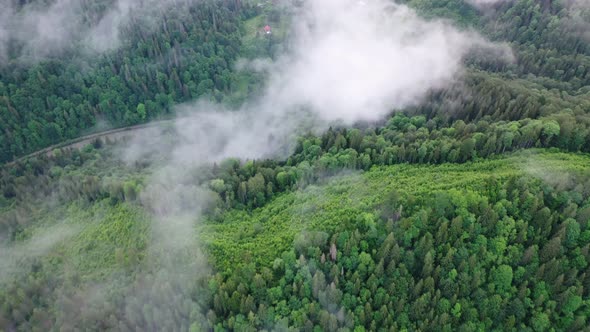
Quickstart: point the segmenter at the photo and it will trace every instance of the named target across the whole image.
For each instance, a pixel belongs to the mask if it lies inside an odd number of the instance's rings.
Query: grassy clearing
[[[368,172],[343,174],[326,180],[326,184],[310,186],[301,191],[282,194],[267,205],[250,213],[242,211],[230,211],[225,215],[223,223],[206,222],[198,227],[199,236],[208,247],[215,265],[223,271],[227,270],[241,262],[253,261],[261,265],[270,265],[277,256],[292,245],[295,236],[305,230],[332,231],[345,224],[360,222],[366,218],[371,218],[376,207],[383,203],[389,194],[395,191],[405,198],[417,199],[438,191],[458,190],[465,193],[474,192],[484,193],[486,189],[486,182],[492,179],[506,179],[511,177],[534,176],[546,181],[562,181],[575,176],[575,172],[590,171],[590,156],[584,155],[532,150],[523,152],[504,158],[465,164],[426,165],[422,166],[410,165],[398,165],[386,167],[376,167]]]

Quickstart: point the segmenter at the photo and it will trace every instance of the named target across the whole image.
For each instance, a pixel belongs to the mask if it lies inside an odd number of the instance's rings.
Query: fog
[[[590,2],[589,2],[586,0],[567,0],[566,3],[569,3],[572,7],[582,9],[586,9],[590,8]]]
[[[10,281],[15,278],[19,278],[30,272],[30,268],[31,260],[43,256],[53,248],[63,241],[75,235],[80,231],[79,227],[68,225],[58,224],[39,231],[33,232],[28,240],[15,244],[7,244],[0,240],[0,286],[3,286],[4,282]]]
[[[328,0],[309,3],[309,7],[303,10],[295,25],[296,38],[293,52],[279,61],[270,81],[266,99],[273,105],[284,105],[288,106],[307,105],[323,120],[330,121],[341,120],[347,123],[363,120],[373,121],[380,119],[393,109],[403,108],[420,102],[429,90],[443,88],[460,74],[462,58],[473,48],[492,48],[475,33],[463,32],[442,21],[427,21],[420,19],[410,8],[383,1],[372,1],[361,5],[355,1],[342,1]]]
[[[189,256],[175,255],[199,245],[194,225],[202,221],[202,211],[207,208],[212,196],[207,188],[195,186],[204,167],[228,158],[238,158],[242,160],[268,158],[285,158],[291,153],[296,136],[309,131],[319,133],[331,125],[349,125],[380,120],[393,111],[418,104],[433,90],[441,89],[461,79],[464,70],[463,59],[470,54],[491,54],[511,62],[513,58],[511,50],[505,46],[492,44],[473,31],[462,31],[445,21],[425,21],[409,8],[383,0],[360,2],[353,0],[324,0],[306,2],[305,7],[292,9],[295,13],[286,52],[273,61],[266,59],[241,59],[239,69],[264,71],[267,77],[262,95],[236,110],[203,101],[178,106],[177,111],[180,115],[175,124],[176,136],[172,141],[157,133],[138,136],[120,156],[129,163],[154,155],[165,164],[150,178],[141,196],[142,204],[152,210],[152,247],[164,249],[153,251],[181,257],[171,263],[161,265],[161,270],[174,271],[174,283],[184,284],[185,274],[209,269],[201,261],[192,272],[185,269],[186,264],[195,260]],[[162,255],[154,254],[151,259],[161,260]],[[178,293],[179,298],[187,299],[187,293]]]
[[[210,268],[200,246],[194,225],[203,220],[203,213],[211,203],[213,195],[208,189],[197,185],[202,168],[231,157],[242,159],[285,158],[291,153],[297,136],[308,131],[319,133],[331,125],[352,125],[358,122],[372,122],[381,120],[393,111],[420,104],[431,91],[441,89],[460,80],[464,71],[463,58],[473,54],[491,54],[506,61],[513,61],[512,51],[506,46],[490,43],[475,32],[460,30],[447,21],[421,19],[411,8],[386,1],[323,0],[306,2],[302,8],[291,8],[295,13],[286,52],[272,62],[267,59],[243,59],[240,63],[243,70],[263,70],[267,76],[262,95],[235,110],[205,101],[178,106],[177,111],[181,116],[175,122],[176,137],[171,140],[161,133],[140,134],[119,156],[129,163],[154,155],[164,164],[146,182],[140,197],[141,203],[151,212],[152,232],[145,267],[150,278],[144,287],[129,287],[125,308],[131,312],[144,303],[157,303],[174,313],[181,312],[187,317],[185,303],[195,301],[190,288],[195,286],[195,279],[209,274]],[[117,25],[128,22],[130,13],[141,4],[156,4],[152,1],[127,0],[117,2],[91,30],[79,31],[80,22],[74,19],[78,6],[71,0],[59,0],[45,11],[28,8],[0,24],[0,51],[5,50],[6,39],[15,38],[26,43],[25,51],[37,58],[51,54],[77,37],[98,51],[113,49],[120,41]],[[165,297],[161,297],[153,285],[172,285]],[[158,2],[156,12],[175,1]],[[15,33],[25,21],[31,25],[21,33]],[[54,28],[55,34],[39,33]]]
[[[383,0],[360,2],[352,0],[326,0],[310,2],[297,11],[293,21],[293,33],[286,53],[273,62],[257,59],[239,61],[239,68],[264,71],[268,76],[262,96],[239,109],[229,109],[203,101],[179,106],[177,110],[182,115],[176,126],[181,141],[173,148],[170,165],[204,164],[232,157],[247,159],[288,155],[293,136],[304,131],[319,131],[331,124],[351,125],[360,121],[378,121],[394,110],[419,104],[430,91],[444,88],[461,78],[464,69],[462,61],[468,54],[491,54],[506,61],[513,61],[512,51],[505,45],[492,44],[473,31],[462,31],[445,21],[427,21],[419,17],[410,8]],[[125,155],[140,157],[138,150],[158,148],[158,141],[148,144],[149,137],[143,137]]]
[[[309,131],[319,132],[333,124],[350,125],[360,121],[378,121],[394,110],[419,104],[430,91],[443,88],[461,78],[464,69],[462,63],[464,57],[474,52],[495,54],[507,61],[513,60],[511,50],[505,46],[493,44],[471,31],[462,31],[445,21],[426,21],[406,6],[393,4],[385,0],[359,2],[352,0],[325,0],[308,2],[301,8],[296,9],[288,51],[273,62],[258,59],[241,61],[240,68],[264,70],[268,77],[264,91],[260,97],[247,103],[239,109],[230,109],[204,101],[179,106],[177,110],[181,115],[174,126],[178,135],[173,146],[165,143],[161,135],[140,136],[121,155],[129,164],[150,154],[165,155],[166,163],[153,177],[144,192],[146,204],[154,209],[158,218],[167,219],[175,215],[199,217],[199,197],[208,197],[203,189],[190,188],[194,195],[185,192],[196,168],[232,157],[243,159],[278,158],[289,156],[296,135]],[[194,196],[188,205],[185,198]]]
[[[36,3],[28,4],[21,8],[17,8],[12,1],[0,3],[0,64],[8,59],[9,46],[15,44],[23,46],[17,54],[12,54],[16,61],[27,63],[34,63],[52,56],[58,56],[64,51],[74,47],[83,54],[93,54],[113,50],[119,47],[124,39],[121,35],[121,27],[128,25],[134,20],[142,22],[142,29],[149,29],[163,14],[167,10],[174,6],[182,6],[193,2],[193,0],[113,0],[107,8],[101,10],[96,2],[90,1],[68,0],[56,0],[47,5]]]
[[[569,10],[569,17],[564,23],[567,31],[570,33],[580,35],[585,41],[590,41],[590,1],[584,0],[571,0],[567,2],[570,7]]]

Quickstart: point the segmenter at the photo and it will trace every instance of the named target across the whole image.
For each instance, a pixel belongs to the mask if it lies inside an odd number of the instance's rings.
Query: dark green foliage
[[[330,129],[320,137],[301,138],[293,155],[284,163],[269,161],[249,162],[242,166],[237,162],[216,168],[211,176],[216,178],[209,187],[219,194],[226,207],[260,207],[277,192],[292,188],[295,184],[302,185],[315,182],[318,177],[337,173],[343,169],[367,170],[376,165],[392,165],[402,163],[425,164],[438,164],[450,162],[466,162],[490,157],[511,151],[536,147],[554,147],[575,152],[590,152],[590,119],[586,114],[568,111],[536,120],[527,119],[518,121],[489,123],[488,118],[468,125],[460,119],[448,127],[437,125],[443,121],[437,118],[426,121],[424,117],[409,117],[399,113],[391,118],[383,128],[361,130],[357,129]]]
[[[233,63],[237,56],[241,46],[240,22],[242,14],[238,6],[225,4],[220,1],[199,1],[194,4],[173,6],[152,24],[156,29],[146,27],[141,18],[132,19],[129,26],[124,26],[122,48],[101,56],[83,57],[71,51],[29,67],[17,64],[0,66],[0,162],[9,161],[13,158],[65,140],[75,138],[86,132],[102,121],[117,127],[130,125],[165,116],[173,103],[190,100],[206,95],[214,99],[238,89],[237,77],[231,73]]]
[[[476,330],[581,331],[590,327],[590,162],[590,49],[580,28],[590,21],[587,10],[571,8],[572,1],[518,0],[495,5],[484,14],[461,0],[403,0],[428,18],[445,17],[498,41],[509,41],[518,60],[513,63],[467,59],[464,83],[433,93],[421,106],[397,112],[381,124],[348,128],[334,127],[322,134],[300,136],[292,155],[285,160],[230,160],[193,170],[186,183],[209,189],[213,198],[196,226],[195,238],[205,247],[210,267],[199,266],[201,247],[168,252],[154,245],[148,213],[153,208],[141,198],[145,181],[167,156],[128,165],[120,160],[109,142],[95,141],[79,149],[59,149],[4,166],[0,171],[0,245],[0,266],[0,331],[60,330],[235,330],[372,331],[381,330],[472,331]],[[265,2],[259,7],[242,1],[207,1],[165,13],[154,31],[141,30],[141,19],[127,27],[123,48],[101,56],[82,58],[74,50],[31,67],[0,67],[0,162],[82,134],[102,119],[120,127],[166,116],[172,104],[203,96],[236,105],[255,90],[259,75],[230,72],[236,56],[275,57],[287,32],[280,12]],[[35,235],[53,232],[62,236],[46,250],[27,252],[29,247],[45,248]],[[273,24],[273,38],[259,35],[260,26],[267,20]]]
[[[496,38],[512,41],[517,50],[518,62],[518,70],[521,75],[527,75],[531,74],[557,81],[569,82],[568,92],[574,93],[583,87],[590,85],[590,48],[585,36],[585,32],[590,21],[590,11],[582,5],[576,8],[572,1],[550,1],[520,0],[512,4],[505,4],[499,8],[495,17],[490,18],[486,28]]]
[[[574,95],[584,91],[590,83],[590,49],[586,34],[590,18],[590,10],[579,2],[565,0],[561,1],[527,0],[504,1],[492,6],[487,10],[480,12],[462,0],[402,0],[422,14],[430,18],[444,17],[451,19],[460,25],[475,28],[494,40],[508,42],[515,52],[517,62],[508,66],[492,63],[475,65],[483,69],[503,72],[539,82],[549,89],[558,88]]]

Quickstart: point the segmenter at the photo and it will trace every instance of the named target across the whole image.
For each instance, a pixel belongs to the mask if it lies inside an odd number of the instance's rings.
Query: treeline
[[[141,17],[133,17],[128,24],[122,28],[122,46],[118,50],[95,56],[84,56],[77,54],[75,49],[60,57],[51,58],[32,66],[14,64],[0,66],[0,162],[4,162],[47,146],[76,137],[103,121],[115,126],[131,125],[157,118],[169,112],[172,103],[190,100],[205,95],[220,100],[231,91],[238,89],[236,78],[230,73],[241,46],[241,16],[257,14],[254,9],[242,10],[241,1],[192,1],[172,6],[153,22]]]
[[[233,269],[229,275],[219,274],[208,284],[212,295],[207,325],[219,330],[257,331],[262,329],[289,328],[305,331],[365,331],[390,330],[456,331],[491,330],[585,330],[590,312],[590,275],[587,270],[590,259],[590,208],[589,193],[583,186],[589,184],[590,174],[585,173],[576,178],[579,184],[557,189],[530,177],[512,178],[506,180],[490,179],[480,192],[457,190],[430,193],[423,197],[409,197],[393,191],[378,211],[342,220],[341,230],[331,234],[320,232],[305,232],[295,239],[293,248],[275,259],[271,266],[257,266],[245,263]]]
[[[311,136],[300,138],[292,156],[283,162],[269,160],[241,162],[232,158],[199,173],[201,177],[193,180],[211,189],[215,202],[208,211],[216,218],[221,217],[223,211],[230,208],[249,209],[263,206],[277,194],[315,181],[320,177],[336,173],[343,169],[367,170],[376,165],[391,165],[403,163],[422,164],[460,163],[496,156],[515,150],[533,148],[556,148],[573,152],[590,152],[590,117],[583,112],[575,112],[570,110],[535,120],[504,121],[494,122],[486,117],[476,123],[469,123],[459,120],[449,125],[441,117],[428,120],[423,116],[394,115],[383,127],[362,129],[356,128],[332,128],[319,137]],[[91,202],[109,198],[113,204],[124,201],[135,202],[142,187],[141,172],[148,166],[140,162],[130,168],[120,161],[114,161],[109,149],[101,149],[102,143],[98,141],[82,150],[61,150],[52,156],[41,156],[2,170],[0,182],[0,190],[6,202],[16,202],[21,213],[14,209],[3,214],[0,224],[0,230],[12,234],[25,227],[30,220],[23,217],[28,209],[37,209],[38,203],[50,196],[62,203],[80,199]],[[109,169],[117,169],[122,172],[137,173],[134,180],[116,181],[104,181],[99,175]],[[75,170],[92,165],[94,171],[79,172]]]
[[[312,183],[319,177],[336,173],[343,169],[367,170],[376,165],[390,165],[404,163],[422,164],[461,163],[490,157],[518,149],[554,147],[573,152],[590,152],[590,119],[585,113],[575,114],[572,110],[536,120],[527,119],[509,122],[492,122],[487,119],[467,124],[461,120],[455,122],[450,126],[439,125],[440,118],[428,120],[423,116],[410,117],[400,114],[393,116],[384,127],[376,129],[330,129],[320,137],[301,138],[293,155],[284,163],[269,161],[248,162],[242,165],[237,161],[229,161],[213,169],[210,188],[219,194],[219,209],[231,207],[246,208],[260,207],[277,193],[305,183]]]
[[[476,122],[486,117],[495,121],[514,121],[524,119],[535,119],[570,109],[577,113],[590,113],[590,90],[576,95],[571,95],[567,93],[569,83],[553,81],[544,78],[528,79],[510,78],[477,70],[470,70],[464,77],[464,83],[452,85],[442,91],[432,92],[425,102],[411,111],[417,114],[425,115],[429,118],[439,117],[451,122],[457,120],[462,120],[466,122]]]

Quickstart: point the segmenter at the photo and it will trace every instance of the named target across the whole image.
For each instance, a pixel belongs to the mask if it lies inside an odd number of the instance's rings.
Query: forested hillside
[[[6,161],[61,141],[77,137],[103,123],[116,127],[140,123],[169,114],[173,104],[206,95],[219,101],[240,102],[228,96],[244,89],[244,78],[232,72],[234,63],[240,51],[243,37],[249,33],[239,22],[260,12],[260,8],[248,3],[211,1],[169,8],[153,22],[145,22],[138,18],[129,20],[122,33],[122,47],[106,54],[82,56],[74,43],[57,55],[34,65],[19,62],[18,43],[14,47],[14,58],[0,64],[0,93],[5,101],[1,104],[0,161]],[[549,2],[519,1],[514,4],[497,5],[493,13],[481,17],[473,7],[459,1],[408,1],[428,16],[450,17],[460,24],[479,30],[493,39],[510,42],[517,56],[517,63],[474,62],[474,71],[469,73],[467,85],[474,93],[467,99],[452,88],[433,95],[433,105],[424,111],[448,116],[448,105],[441,101],[451,98],[459,119],[475,120],[485,115],[492,115],[496,118],[514,120],[537,117],[565,109],[587,110],[590,80],[590,52],[587,41],[588,10],[581,9],[572,14],[566,2],[554,1]],[[88,6],[83,9],[89,17],[100,17],[109,1],[104,5]],[[266,48],[265,44],[246,38],[250,45]],[[271,12],[267,21],[276,21],[277,13]],[[249,55],[259,55],[257,51],[248,49]],[[146,29],[146,25],[156,25],[158,29]]]
[[[178,290],[173,278],[156,290],[156,298],[171,300],[187,292],[197,294],[183,306],[161,306],[161,302],[126,289],[141,289],[157,279],[149,264],[149,224],[136,199],[142,183],[135,170],[103,162],[109,158],[108,151],[90,149],[70,157],[83,161],[76,171],[68,166],[68,156],[64,156],[46,177],[32,177],[31,186],[48,193],[54,188],[61,190],[49,206],[43,198],[29,195],[24,202],[15,202],[19,209],[4,211],[2,231],[26,245],[16,262],[5,266],[4,279],[28,273],[28,279],[12,282],[1,292],[3,327],[29,330],[38,325],[71,329],[86,327],[115,330],[141,328],[168,329],[253,329],[290,327],[312,331],[314,326],[330,332],[339,328],[376,330],[383,326],[412,329],[535,329],[581,330],[587,325],[588,307],[590,229],[588,224],[590,173],[588,157],[536,150],[492,161],[436,166],[407,165],[376,167],[363,174],[339,174],[326,178],[326,173],[310,170],[310,164],[323,169],[322,160],[306,159],[293,169],[268,162],[259,166],[230,164],[218,177],[244,179],[245,193],[238,193],[236,204],[263,205],[260,209],[239,208],[227,210],[232,203],[221,179],[210,181],[211,190],[220,192],[218,207],[212,206],[209,220],[197,227],[197,233],[210,255],[209,260],[219,271],[205,284],[198,277],[189,289]],[[38,237],[39,227],[50,232],[59,231],[66,240],[50,250],[50,256],[27,256],[31,241],[49,241]],[[295,180],[301,189],[281,194]],[[93,283],[100,285],[101,296],[94,295]],[[59,226],[78,231],[64,235]],[[101,189],[98,176],[111,184]],[[325,180],[313,180],[313,174],[321,174]],[[22,263],[32,270],[19,270]],[[149,301],[137,308],[136,301]],[[263,175],[274,174],[267,181]]]
[[[158,118],[170,113],[172,104],[207,95],[218,100],[240,88],[236,75],[232,75],[233,65],[239,52],[241,43],[241,20],[255,14],[255,9],[241,9],[240,2],[200,1],[171,7],[156,17],[141,17],[139,12],[123,27],[121,47],[113,51],[100,54],[85,55],[80,44],[73,41],[71,46],[41,62],[30,65],[21,62],[15,57],[0,65],[0,95],[4,101],[0,105],[0,163],[47,146],[82,135],[101,123],[116,127],[136,124]],[[85,15],[100,16],[110,1],[101,1],[106,4],[85,8]]]
[[[390,111],[388,117],[373,121],[334,121],[325,125],[318,117],[310,117],[313,127],[302,121],[313,106],[304,105],[283,117],[271,117],[282,110],[281,99],[268,93],[267,83],[289,86],[279,67],[288,65],[289,55],[314,51],[297,49],[297,34],[312,26],[333,39],[329,26],[314,26],[300,17],[307,1],[183,1],[158,8],[159,15],[141,18],[138,11],[123,25],[121,46],[105,52],[86,52],[81,39],[31,63],[25,41],[13,39],[0,66],[0,163],[98,129],[103,121],[112,126],[126,126],[165,117],[174,119],[178,104],[198,99],[213,111],[196,108],[198,114],[116,142],[98,139],[83,148],[62,148],[4,165],[0,170],[0,331],[227,331],[590,331],[590,6],[581,0],[517,0],[513,1],[403,0],[403,10],[464,32],[477,45],[461,61],[461,69],[441,87],[430,88],[420,101]],[[84,1],[84,26],[91,26],[106,16],[113,1],[98,1],[95,7]],[[281,140],[289,141],[280,153],[244,153],[244,149],[263,150]],[[248,110],[267,107],[258,97],[270,98],[269,114]],[[341,1],[356,9],[371,6],[371,2]],[[326,65],[344,55],[325,50]],[[12,5],[24,12],[35,0]],[[330,7],[327,16],[349,17]],[[311,17],[324,15],[319,4]],[[402,15],[401,25],[416,18]],[[354,104],[353,94],[340,98]],[[279,131],[297,128],[281,137]],[[324,38],[321,33],[304,37]]]

